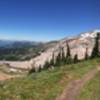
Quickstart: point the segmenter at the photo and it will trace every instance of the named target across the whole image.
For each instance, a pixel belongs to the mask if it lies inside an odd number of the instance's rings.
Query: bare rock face
[[[89,56],[90,56],[94,46],[94,42],[95,44],[94,40],[97,35],[98,32],[100,32],[99,30],[95,30],[97,31],[83,33],[76,37],[71,38],[67,38],[63,39],[58,42],[47,48],[47,50],[43,52],[38,56],[34,58],[29,61],[17,62],[18,61],[14,62],[13,61],[7,62],[9,61],[0,62],[0,66],[1,65],[4,63],[9,64],[9,66],[16,68],[31,69],[29,68],[35,67],[36,70],[38,70],[41,65],[41,67],[42,69],[46,61],[50,61],[52,58],[53,53],[54,55],[54,59],[55,59],[60,51],[60,48],[63,48],[65,55],[67,52],[67,48],[66,44],[69,44],[70,49],[72,58],[75,58],[73,57],[77,54],[78,55],[78,59],[84,59],[86,51],[86,49]]]
[[[73,59],[76,54],[78,55],[78,59],[84,59],[86,51],[86,49],[88,54],[90,57],[93,48],[94,46],[94,39],[96,36],[98,32],[100,32],[99,30],[95,30],[97,31],[83,33],[79,36],[74,38],[64,39],[59,41],[59,43],[55,45],[51,48],[48,49],[44,52],[40,54],[42,55],[35,57],[37,58],[32,59],[29,61],[30,65],[34,64],[34,66],[38,69],[39,66],[43,67],[43,65],[44,65],[46,61],[50,61],[52,58],[53,52],[54,54],[55,59],[58,54],[60,49],[59,49],[60,47],[64,49],[65,55],[67,51],[66,43],[67,44],[68,42],[71,51],[71,55]]]

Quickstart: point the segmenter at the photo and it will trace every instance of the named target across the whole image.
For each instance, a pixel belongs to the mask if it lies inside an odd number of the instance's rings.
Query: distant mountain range
[[[69,44],[69,47],[71,52],[71,56],[73,59],[75,55],[77,55],[79,60],[84,59],[86,51],[87,50],[88,57],[89,56],[91,56],[91,53],[93,49],[95,43],[94,41],[97,34],[98,33],[100,33],[99,29],[91,32],[86,32],[82,33],[79,35],[75,37],[69,38],[65,38],[58,41],[53,41],[46,43],[36,43],[32,42],[34,43],[20,42],[13,42],[13,43],[11,42],[12,47],[24,47],[25,45],[25,48],[21,49],[16,49],[18,50],[14,49],[15,50],[11,49],[9,50],[9,48],[7,52],[7,48],[4,53],[4,50],[3,51],[5,56],[7,56],[7,54],[5,54],[6,51],[10,56],[10,58],[11,58],[11,54],[12,55],[19,57],[20,58],[16,58],[19,60],[23,60],[26,62],[16,62],[16,64],[15,64],[11,62],[7,62],[12,65],[10,66],[18,67],[18,66],[27,68],[31,68],[34,63],[34,67],[37,69],[38,69],[40,65],[42,68],[47,61],[49,62],[52,58],[52,55],[54,55],[54,59],[56,58],[59,53],[61,49],[59,48],[63,48],[64,52],[65,55],[67,51],[67,47],[66,44]],[[26,44],[27,44],[27,46],[35,44],[35,46],[30,47],[26,48]],[[6,46],[9,44],[5,45]],[[8,52],[9,51],[10,51],[10,53]],[[7,58],[6,60],[8,60]],[[12,60],[12,59],[9,59],[11,60]],[[1,54],[2,56],[2,53]]]
[[[53,46],[58,42],[56,41],[49,42],[45,43],[41,42],[36,42],[32,41],[34,42],[26,41],[16,41],[4,40],[0,40],[0,60],[15,60],[13,61],[20,60],[18,61],[23,60],[28,60],[35,57],[36,56],[40,54],[40,53]]]
[[[0,40],[0,47],[11,48],[20,48],[25,47],[36,46],[42,43],[43,42],[37,42],[23,41],[18,41],[4,40]]]

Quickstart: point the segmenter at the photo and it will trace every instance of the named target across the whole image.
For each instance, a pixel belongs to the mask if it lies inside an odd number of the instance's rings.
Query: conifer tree
[[[92,52],[91,57],[92,58],[98,57],[100,52],[99,51],[99,43],[100,37],[100,33],[97,33],[97,35],[95,39],[95,44]]]
[[[58,55],[56,57],[56,61],[55,66],[60,66],[61,64],[61,52],[58,52]]]
[[[63,46],[61,50],[61,54],[62,60],[61,58],[62,64],[65,64],[65,58],[66,60],[65,55],[64,49]]]
[[[75,62],[73,63],[77,63],[78,61],[78,57],[77,53],[74,57],[73,61]]]
[[[55,61],[54,54],[53,52],[52,57],[50,61],[50,66],[54,66],[55,65]]]
[[[50,66],[50,64],[48,60],[47,60],[44,65],[43,68],[45,70],[49,68]]]
[[[35,69],[35,65],[34,61],[31,65],[32,68],[29,70],[29,74],[31,74],[37,71]]]
[[[85,56],[85,60],[87,60],[89,58],[88,53],[88,48],[86,48]]]
[[[29,70],[29,74],[31,74],[35,72],[36,72],[34,67]]]
[[[56,62],[55,66],[61,66],[63,63],[62,59],[63,61],[63,54],[64,56],[63,52],[64,54],[63,49],[62,47],[59,47],[59,51],[57,56],[56,57]]]
[[[72,60],[70,50],[70,49],[68,42],[66,46],[67,46],[67,47],[66,60],[66,64],[68,64],[72,63]]]
[[[67,42],[67,57],[71,57],[69,44]]]

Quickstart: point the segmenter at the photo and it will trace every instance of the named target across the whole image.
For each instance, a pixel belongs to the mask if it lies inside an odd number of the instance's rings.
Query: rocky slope
[[[28,69],[34,66],[37,70],[41,64],[41,67],[43,67],[43,65],[44,65],[46,61],[50,61],[52,58],[53,53],[55,58],[58,54],[60,50],[60,48],[63,48],[66,55],[67,49],[67,48],[66,44],[68,43],[70,47],[72,59],[76,54],[78,55],[78,59],[84,59],[86,51],[86,49],[88,54],[90,57],[93,48],[94,46],[94,39],[96,36],[98,32],[100,32],[99,30],[94,30],[96,31],[90,32],[81,33],[79,36],[70,38],[65,38],[59,41],[58,41],[51,46],[50,47],[46,47],[48,48],[38,56],[28,61],[20,62],[2,62],[8,64],[13,67],[16,68],[16,67],[19,68],[24,68],[22,69],[26,68]],[[0,62],[1,65],[3,63],[1,62]]]
[[[70,47],[72,59],[76,54],[78,55],[78,59],[84,59],[86,51],[86,49],[88,54],[90,57],[93,48],[94,46],[94,39],[96,36],[98,32],[100,32],[99,30],[95,30],[97,31],[83,33],[76,37],[70,38],[69,39],[67,38],[61,40],[55,45],[54,46],[54,47],[48,49],[44,52],[40,54],[42,55],[35,57],[37,58],[31,59],[30,64],[34,63],[34,66],[38,68],[41,64],[41,67],[43,67],[43,65],[44,65],[46,61],[50,61],[52,58],[53,53],[54,53],[54,57],[56,57],[59,52],[60,49],[58,48],[63,48],[66,55],[67,49],[66,44],[68,43]]]

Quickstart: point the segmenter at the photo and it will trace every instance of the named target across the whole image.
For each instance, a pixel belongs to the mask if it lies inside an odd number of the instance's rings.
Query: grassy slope
[[[78,99],[79,100],[100,100],[100,73],[98,73],[95,78],[88,83],[82,90]]]
[[[55,100],[55,97],[61,93],[66,85],[71,81],[71,80],[80,78],[81,77],[91,69],[93,69],[95,66],[100,64],[100,59],[96,59],[94,60],[88,61],[77,63],[79,64],[67,65],[57,68],[56,68],[52,71],[43,71],[39,73],[35,73],[34,75],[25,77],[26,78],[19,78],[15,79],[0,83],[0,100]]]

